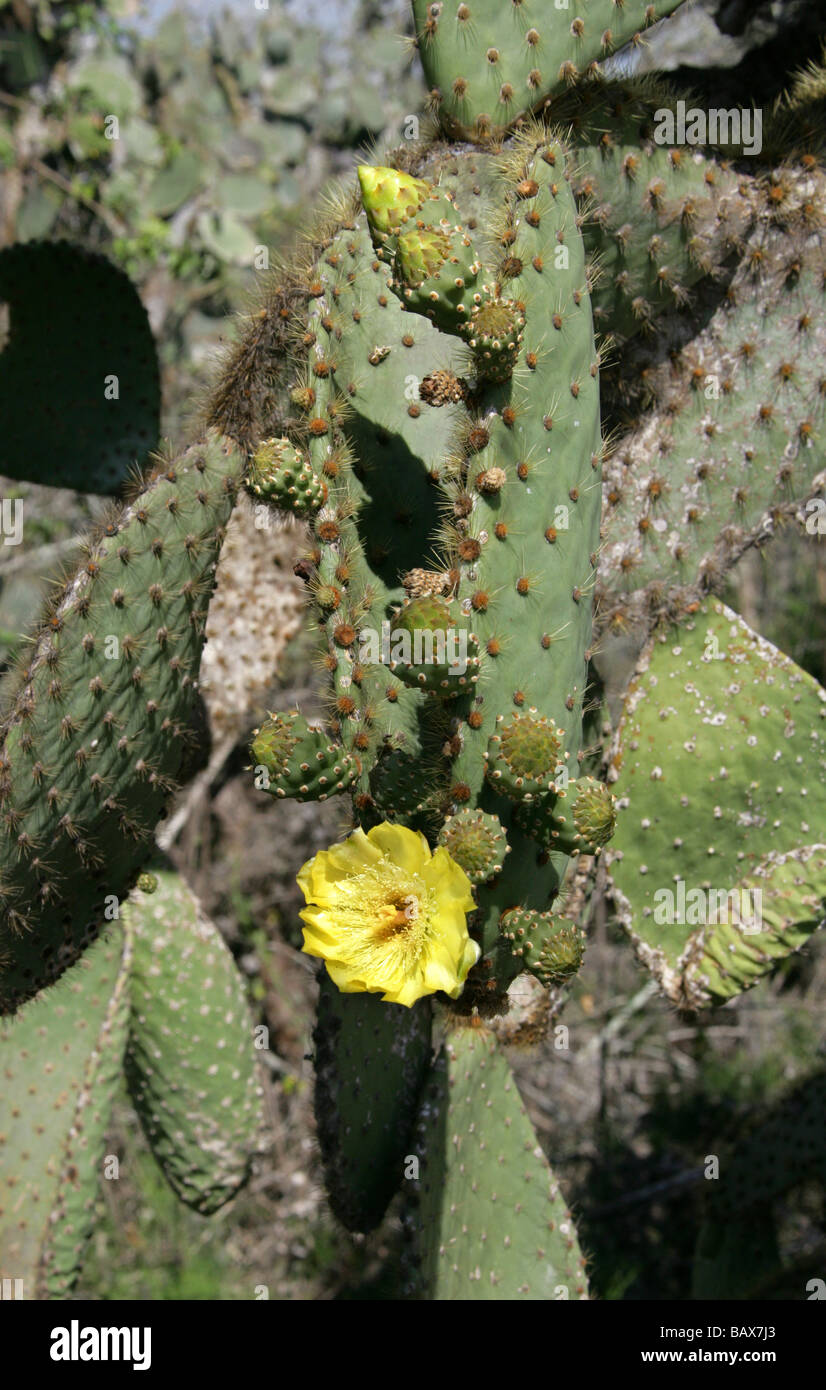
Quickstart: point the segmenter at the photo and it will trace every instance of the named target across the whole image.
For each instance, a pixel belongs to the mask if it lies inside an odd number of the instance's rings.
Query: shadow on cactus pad
[[[158,441],[160,404],[159,374],[155,346],[145,310],[129,277],[103,257],[64,242],[16,244],[0,252],[0,299],[9,309],[8,335],[0,359],[0,471],[7,476],[48,485],[104,494],[116,494],[135,462],[142,465]]]

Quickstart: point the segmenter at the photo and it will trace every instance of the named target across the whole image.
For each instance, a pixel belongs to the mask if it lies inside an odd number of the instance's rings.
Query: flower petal
[[[439,846],[424,870],[423,876],[429,887],[438,897],[441,903],[452,899],[467,914],[476,910],[476,904],[471,891],[472,886],[466,873],[443,846]]]
[[[376,847],[392,861],[410,875],[423,875],[431,858],[430,849],[425,836],[404,826],[385,822],[370,829],[367,837],[371,845]]]
[[[308,903],[334,907],[338,901],[337,886],[344,880],[381,861],[382,855],[378,847],[372,845],[364,831],[359,828],[344,841],[318,853],[303,865],[297,877],[297,881]]]
[[[419,999],[434,991],[425,985],[424,980],[416,976],[406,978],[399,987],[384,993],[382,997],[384,1001],[396,1003],[410,1008]]]

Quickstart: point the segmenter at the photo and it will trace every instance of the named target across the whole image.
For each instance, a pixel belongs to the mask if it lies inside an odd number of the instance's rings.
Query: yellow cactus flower
[[[468,876],[442,846],[432,852],[423,834],[395,824],[383,823],[366,833],[360,828],[342,842],[318,853],[302,867],[297,880],[307,904],[300,914],[305,923],[303,951],[325,960],[328,972],[340,991],[381,993],[384,1000],[410,1006],[423,996],[441,990],[454,999],[460,994],[469,970],[481,953],[467,932],[466,914],[476,909]]]

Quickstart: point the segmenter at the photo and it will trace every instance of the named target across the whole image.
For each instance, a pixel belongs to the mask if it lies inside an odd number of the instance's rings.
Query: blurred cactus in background
[[[182,877],[158,859],[153,830],[197,766],[201,657],[208,629],[206,692],[221,684],[234,575],[267,591],[266,559],[245,549],[228,531],[240,518],[273,548],[300,535],[315,662],[324,675],[324,715],[264,708],[261,672],[216,704],[212,731],[251,732],[247,775],[261,797],[347,805],[346,833],[301,868],[305,952],[323,960],[315,1037],[317,1130],[332,1210],[349,1231],[373,1231],[402,1192],[405,1291],[419,1299],[587,1299],[588,1253],[523,1104],[504,1048],[544,1037],[581,969],[593,901],[615,916],[666,999],[688,1012],[730,1000],[771,973],[823,923],[826,897],[826,694],[721,599],[732,566],[788,528],[825,533],[824,70],[813,67],[762,121],[759,151],[743,115],[736,140],[690,137],[676,93],[653,77],[620,79],[602,62],[678,5],[586,0],[577,14],[533,0],[413,0],[413,42],[426,78],[425,114],[391,110],[379,79],[408,82],[405,47],[372,29],[352,83],[340,48],[273,15],[250,47],[230,18],[193,50],[177,13],[128,57],[112,35],[61,60],[43,87],[54,161],[20,176],[4,215],[19,243],[0,252],[0,290],[11,311],[0,397],[8,476],[113,496],[4,682],[0,786],[0,1005],[6,1017],[0,1052],[15,1095],[13,1128],[0,1136],[0,1162],[24,1195],[0,1200],[2,1271],[46,1298],[71,1288],[89,1232],[108,1112],[121,1070],[156,1160],[180,1200],[209,1215],[244,1185],[266,1136],[255,1036],[234,960]],[[228,345],[186,446],[157,452],[157,374],[146,317],[121,270],[59,239],[105,200],[105,249],[133,275],[199,276],[210,295],[229,266],[269,270]],[[744,1278],[713,1220],[719,1206],[737,1226],[756,1202],[768,1232],[772,1192],[741,1193],[744,1160],[735,1153],[697,1247],[696,1293]],[[118,306],[111,344],[92,316],[57,322],[57,343],[79,377],[40,378],[38,330],[49,275],[70,279],[80,302]],[[268,219],[301,208],[304,186],[352,162],[341,149],[382,135],[382,146],[339,185],[296,249],[269,262]],[[18,172],[26,166],[27,111],[12,104],[2,157]],[[78,1146],[65,1090],[94,1097],[94,1124]],[[44,1074],[40,1038],[65,1038],[59,1073]],[[294,613],[274,606],[271,624],[292,635]],[[103,127],[112,114],[122,126],[110,157]]]

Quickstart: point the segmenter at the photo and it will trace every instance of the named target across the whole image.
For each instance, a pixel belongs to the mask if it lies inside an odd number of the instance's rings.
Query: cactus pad
[[[159,440],[160,388],[156,351],[147,315],[136,290],[127,276],[104,257],[64,242],[29,243],[4,248],[0,253],[0,300],[10,308],[10,332],[0,359],[0,473],[47,485],[115,495],[136,463],[142,465]]]
[[[323,971],[321,978],[318,1015],[314,1036],[316,1052],[316,1118],[330,1200],[334,1213],[350,1231],[371,1231],[380,1221],[393,1195],[402,1182],[419,1095],[430,1060],[431,1005],[424,999],[411,1008],[386,1003],[366,994],[342,994]]]
[[[217,928],[206,918],[197,900],[177,872],[156,867],[157,886],[150,894],[137,889],[123,911],[134,944],[129,984],[131,1007],[126,1073],[132,1098],[158,1164],[179,1198],[202,1214],[212,1214],[230,1200],[250,1177],[253,1157],[262,1150],[267,1125],[252,1024],[239,972]]]
[[[587,1298],[585,1263],[578,1246],[574,1225],[522,1103],[512,1074],[492,1035],[476,1027],[452,1031],[436,1063],[423,1096],[417,1146],[422,1160],[415,1228],[419,1246],[421,1293],[431,1300],[519,1300],[546,1301]]]
[[[816,843],[826,822],[826,696],[816,682],[717,600],[707,600],[686,624],[660,633],[647,647],[629,690],[613,753],[619,816],[609,862],[623,921],[639,953],[671,999],[693,1007],[733,994],[765,973],[779,956],[797,948],[818,923],[818,886],[822,849]],[[758,887],[767,874],[762,930],[752,931],[740,888]],[[712,922],[711,890],[724,898],[716,917],[731,905],[727,921]],[[788,856],[786,867],[771,864],[770,855]]]
[[[131,949],[117,923],[110,936],[100,938],[54,987],[31,1002],[0,1029],[0,1068],[3,1076],[4,1110],[0,1135],[0,1278],[23,1281],[23,1298],[66,1298],[79,1274],[85,1244],[93,1226],[103,1150],[111,1106],[121,1079],[128,1018],[128,973]]]
[[[0,728],[0,801],[8,812],[0,838],[0,1012],[11,1011],[69,965],[96,934],[111,895],[125,896],[152,847],[151,834],[180,772],[199,670],[207,608],[217,558],[240,479],[242,458],[229,442],[213,436],[172,462],[160,463],[134,501],[103,524],[75,572],[48,608],[23,667],[12,676],[12,692]]]

